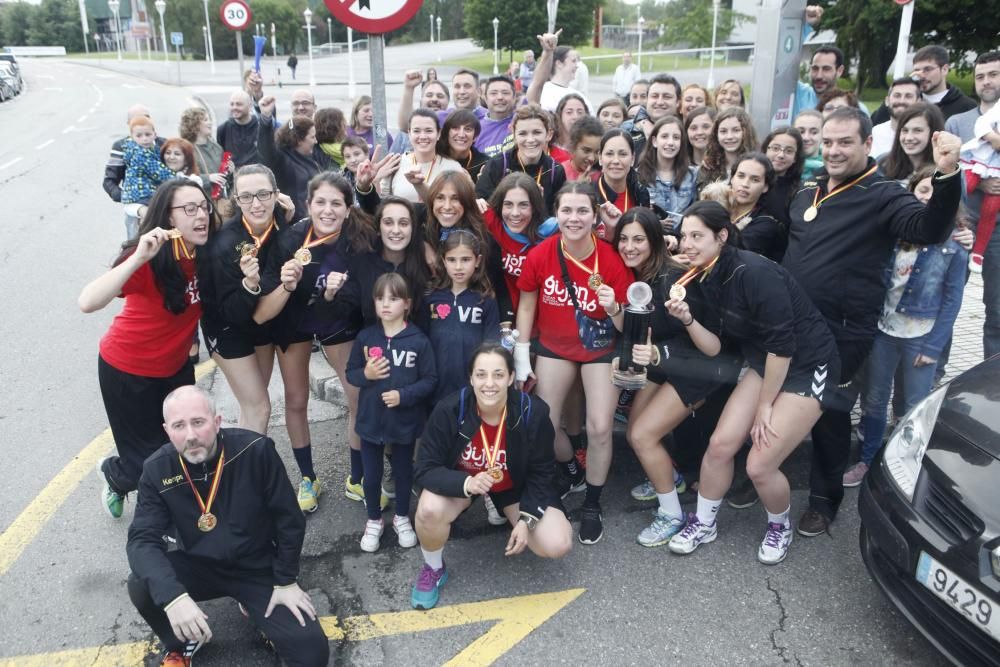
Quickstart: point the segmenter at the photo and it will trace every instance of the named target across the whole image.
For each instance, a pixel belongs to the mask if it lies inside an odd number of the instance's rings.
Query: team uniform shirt
[[[503,301],[500,297],[502,286],[509,299],[511,312],[516,313],[520,294],[517,284],[524,262],[531,247],[530,243],[524,243],[513,238],[507,233],[502,220],[493,209],[489,208],[484,215],[484,221],[489,232],[496,243],[500,258],[500,264],[502,268],[503,285],[495,284],[494,288],[498,290],[498,301]]]
[[[417,323],[430,339],[436,363],[438,380],[435,396],[436,400],[467,385],[469,364],[476,349],[485,341],[498,341],[500,336],[499,315],[496,300],[467,289],[457,295],[450,288],[436,290],[426,297],[422,310],[417,319]]]
[[[588,350],[584,348],[579,337],[574,306],[563,280],[563,273],[557,252],[562,235],[556,235],[542,242],[529,252],[517,284],[518,289],[528,292],[538,291],[538,301],[535,323],[539,332],[538,340],[546,348],[564,359],[576,362],[592,361],[608,353],[612,348]],[[578,261],[588,267],[593,267],[595,256],[598,260],[599,272],[603,281],[614,289],[617,302],[627,302],[626,291],[632,280],[631,274],[610,244],[598,241],[594,252]],[[576,297],[582,312],[593,319],[599,320],[607,318],[605,310],[599,306],[596,293],[588,284],[590,273],[586,273],[567,258],[566,262],[569,275],[575,287]]]
[[[483,441],[482,432],[478,432],[467,444],[458,462],[458,469],[467,473],[471,477],[486,471],[491,467],[488,462],[488,454],[492,456],[499,425],[491,425],[481,421],[482,431],[485,432],[486,442]],[[495,481],[490,490],[492,494],[512,489],[513,484],[507,464],[506,437],[506,428],[500,434],[500,441],[493,464],[502,468],[503,477],[501,481]]]
[[[740,237],[743,248],[761,255],[776,262],[780,261],[784,253],[785,240],[781,225],[775,217],[767,213],[758,205],[749,213],[735,223],[736,228],[741,232]]]
[[[100,355],[109,364],[120,371],[141,377],[162,378],[173,377],[188,361],[188,355],[202,310],[196,266],[194,259],[180,258],[179,264],[186,280],[185,300],[186,308],[178,315],[164,308],[163,297],[149,262],[142,264],[125,283],[120,296],[126,300],[123,309],[115,318],[100,343]],[[172,252],[169,244],[161,252]]]

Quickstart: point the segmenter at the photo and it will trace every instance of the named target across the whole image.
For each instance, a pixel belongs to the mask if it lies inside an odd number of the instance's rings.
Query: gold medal
[[[588,283],[591,289],[596,290],[600,288],[604,283],[602,276],[598,273],[594,273],[589,276]]]
[[[294,254],[294,258],[300,265],[305,266],[311,263],[312,257],[311,251],[307,248],[304,247],[297,250]]]
[[[180,229],[174,228],[170,228],[172,229],[167,230],[167,239],[180,239],[184,236]]]
[[[496,465],[489,468],[486,471],[495,482],[499,482],[503,480],[503,472],[500,466]]]
[[[485,471],[495,482],[499,482],[503,480],[503,469],[498,461],[499,451],[504,432],[507,413],[507,409],[505,405],[501,414],[493,444],[491,449],[483,423],[480,424],[479,432],[482,444],[486,466]]]
[[[198,529],[203,532],[210,532],[217,526],[217,519],[213,513],[205,512],[198,518],[197,525]]]
[[[684,300],[686,297],[686,289],[682,284],[675,283],[670,287],[669,291],[669,295],[670,299],[675,300]]]
[[[256,257],[258,253],[258,249],[256,245],[252,243],[243,243],[239,249],[240,257]]]
[[[811,206],[806,209],[803,215],[803,219],[807,222],[811,222],[817,218],[818,212],[818,208],[815,206]]]

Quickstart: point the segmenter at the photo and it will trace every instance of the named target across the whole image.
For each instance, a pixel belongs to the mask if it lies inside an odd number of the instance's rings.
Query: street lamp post
[[[348,51],[348,73],[349,77],[348,84],[348,97],[354,100],[355,94],[355,81],[353,65],[353,30],[349,25],[347,29]]]
[[[311,34],[314,27],[311,20],[313,15],[312,11],[307,7],[303,13],[306,23],[305,28],[307,31],[307,40],[309,64],[309,83],[310,87],[315,87],[316,83],[314,75],[313,60],[312,38]]]
[[[645,19],[640,15],[637,20],[638,26],[638,39],[637,62],[637,68],[641,71],[642,45]]]
[[[435,18],[434,14],[430,14],[430,41],[433,45],[434,41],[434,28]]]
[[[494,56],[493,72],[494,76],[499,74],[498,47],[498,31],[500,22],[498,18],[494,17],[492,21],[494,36],[494,43],[493,56]]]
[[[331,54],[333,49],[332,45],[333,41],[332,34],[332,20],[329,16],[326,20],[328,28],[328,41],[330,44]]]
[[[211,25],[209,17],[208,4],[208,0],[203,0],[205,19],[205,33],[207,37],[207,54],[210,64],[210,70],[212,74],[215,74],[215,68],[214,49],[211,30]]]
[[[164,64],[169,65],[169,52],[166,40],[165,31],[164,15],[166,6],[165,0],[156,0],[154,5],[160,17],[161,39],[164,56]]]
[[[707,87],[712,90],[715,86],[714,79],[715,57],[718,19],[720,4],[720,0],[713,0],[713,15],[712,38],[710,54],[710,61],[709,72],[707,78]]]
[[[547,0],[546,4],[547,16],[548,33],[555,33],[555,28],[557,15],[559,0]]]
[[[119,18],[120,0],[109,0],[108,5],[114,16],[114,21],[115,39],[117,54],[117,58],[120,62],[122,59],[120,35],[120,25]]]
[[[441,41],[442,18],[440,16],[436,16],[437,38],[439,45]],[[442,59],[440,49],[438,49],[438,62],[441,62]]]
[[[206,60],[209,59],[208,44],[208,29],[206,26],[202,26],[204,44]]]

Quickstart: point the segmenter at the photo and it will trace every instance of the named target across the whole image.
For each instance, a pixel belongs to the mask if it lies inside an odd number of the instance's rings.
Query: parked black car
[[[923,400],[900,422],[862,484],[859,505],[861,517],[860,549],[870,574],[889,599],[925,637],[953,663],[961,665],[1000,665],[1000,354],[967,371]]]

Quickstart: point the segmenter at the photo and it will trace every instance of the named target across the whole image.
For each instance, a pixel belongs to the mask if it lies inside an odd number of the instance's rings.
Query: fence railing
[[[694,57],[707,64],[711,59],[712,49],[708,47],[699,48],[641,51],[642,66],[641,71],[653,71],[653,58],[674,57],[674,67],[676,68],[681,57]],[[731,59],[736,60],[745,60],[749,63],[753,62],[754,44],[719,47],[715,47],[715,58],[717,64],[728,65]],[[604,68],[609,72],[613,72],[622,59],[621,53],[608,55],[587,56],[579,58],[589,64],[593,62],[596,66],[593,74],[601,74],[602,61],[612,60],[612,63],[604,63]],[[637,63],[640,52],[632,50],[633,61]],[[623,53],[630,49],[622,49]]]

